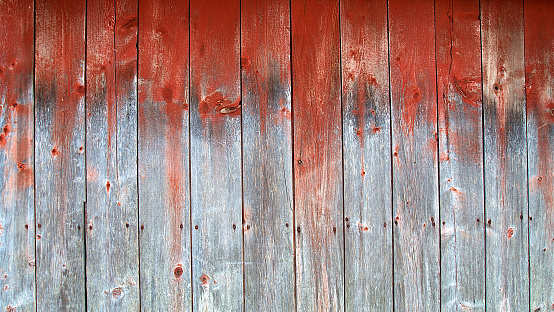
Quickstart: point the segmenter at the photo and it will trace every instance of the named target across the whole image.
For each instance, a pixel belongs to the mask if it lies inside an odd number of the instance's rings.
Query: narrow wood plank
[[[530,305],[531,311],[547,311],[554,308],[554,199],[553,195],[554,191],[554,96],[552,92],[554,84],[551,78],[554,74],[554,31],[551,26],[551,22],[554,18],[554,3],[546,0],[526,0],[524,9],[525,21],[525,54],[528,150],[529,208],[529,214],[534,219],[529,223],[530,285]]]
[[[480,30],[480,9],[478,0],[435,1],[436,49],[439,127],[440,208],[441,230],[441,311],[485,311],[485,252],[482,123],[482,96]]]
[[[437,112],[434,25],[434,2],[429,0],[408,1],[398,0],[390,0],[389,5],[389,15],[391,78],[392,135],[394,243],[394,265],[395,309],[401,311],[438,311],[440,307],[440,273],[438,175],[437,146]]]
[[[520,311],[529,310],[528,215],[527,188],[527,161],[525,104],[523,2],[519,0],[502,1],[498,0],[486,0],[481,2],[482,53],[483,75],[484,147],[486,242],[486,310],[505,311]]]
[[[344,268],[342,171],[340,47],[340,21],[338,1],[295,0],[291,2],[293,107],[294,146],[295,212],[296,239],[297,311],[344,311]]]
[[[136,49],[137,37],[137,1],[89,0],[87,4],[87,69],[86,122],[87,126],[86,141],[87,165],[86,247],[87,263],[87,309],[93,311],[135,311],[139,310],[138,241],[137,163],[137,130],[136,79],[137,53]]]
[[[196,0],[191,2],[191,48],[191,109],[190,113],[191,141],[191,203],[192,225],[193,311],[243,311],[243,270],[242,235],[251,226],[246,220],[242,224],[241,131],[240,67],[240,0],[212,0],[208,1]]]
[[[345,232],[345,294],[346,311],[392,311],[393,307],[391,197],[390,117],[388,53],[387,2],[383,1],[346,0],[341,2],[342,96],[343,104],[344,190],[344,212],[348,220]]]
[[[9,1],[0,3],[0,85],[0,125],[2,129],[0,135],[0,211],[0,311],[31,311],[35,309],[35,256],[34,195],[34,147],[33,91],[34,37],[34,1]]]
[[[190,311],[192,306],[191,280],[191,269],[189,159],[189,115],[188,111],[189,95],[189,6],[188,1],[141,0],[139,4],[140,21],[139,34],[139,186],[141,234],[140,240],[141,252],[141,303],[143,311]]]
[[[35,74],[36,98],[35,120],[36,160],[35,174],[36,188],[36,249],[37,311],[81,311],[85,309],[85,276],[84,223],[85,181],[85,117],[84,106],[85,88],[84,83],[85,61],[85,32],[86,6],[84,0],[38,0],[36,4]]]
[[[294,285],[295,278],[294,273],[292,165],[291,108],[290,55],[290,4],[288,0],[266,1],[243,0],[241,4],[241,52],[243,115],[243,183],[244,215],[248,229],[244,235],[244,263],[245,311],[293,311],[295,306]]]

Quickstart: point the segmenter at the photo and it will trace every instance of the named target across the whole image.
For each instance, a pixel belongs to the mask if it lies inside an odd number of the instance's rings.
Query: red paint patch
[[[234,102],[224,97],[222,93],[217,91],[204,98],[199,104],[199,110],[201,118],[212,118],[217,116],[228,115],[234,117],[240,115],[240,99]]]
[[[507,236],[508,238],[512,238],[514,233],[514,229],[512,228],[510,228],[507,232]]]
[[[107,181],[106,184],[106,189],[108,193],[110,190],[111,185],[109,181]]]

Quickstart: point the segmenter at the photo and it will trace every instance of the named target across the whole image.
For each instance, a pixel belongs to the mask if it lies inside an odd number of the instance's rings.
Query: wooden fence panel
[[[36,243],[36,281],[37,311],[85,311],[85,282],[84,209],[86,197],[85,174],[85,80],[85,36],[86,4],[84,0],[38,0],[36,4],[35,63],[35,93],[36,97],[35,118]]]
[[[86,125],[86,162],[87,180],[86,237],[87,311],[136,311],[140,308],[139,280],[137,174],[137,106],[136,102],[137,34],[137,1],[89,0],[87,4]]]
[[[391,149],[388,50],[387,7],[386,1],[341,0],[342,79],[344,170],[344,211],[348,221],[345,231],[345,303],[347,311],[393,311],[392,219],[391,192]]]
[[[293,212],[291,114],[290,49],[290,12],[289,1],[258,1],[244,0],[241,4],[241,59],[242,81],[243,180],[244,219],[246,223],[246,230],[244,234],[244,267],[245,311],[295,311],[295,282],[293,237],[294,233]]]
[[[34,1],[7,1],[0,3],[0,72],[0,125],[2,129],[0,133],[0,291],[0,310],[7,311],[11,309],[19,311],[31,311],[35,309],[35,261],[34,166],[34,91],[33,84],[34,62]]]

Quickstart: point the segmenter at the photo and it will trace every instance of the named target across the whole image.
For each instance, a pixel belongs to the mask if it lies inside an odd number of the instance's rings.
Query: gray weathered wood
[[[87,62],[86,131],[87,179],[86,238],[87,311],[135,311],[139,310],[138,239],[137,164],[137,124],[136,83],[137,1],[89,0],[87,4]]]
[[[191,108],[190,112],[191,154],[191,186],[193,294],[193,311],[243,311],[243,263],[242,242],[243,232],[251,226],[246,221],[242,225],[241,166],[240,37],[240,0],[225,1],[219,0],[204,1],[195,0],[190,3],[191,15],[191,48]]]
[[[346,311],[393,311],[392,255],[391,196],[390,117],[388,55],[387,8],[386,1],[341,0],[342,71],[344,174],[344,214],[349,218],[345,232],[345,297]]]
[[[36,88],[35,125],[36,237],[36,281],[37,311],[83,311],[85,307],[85,276],[84,223],[85,181],[85,123],[84,104],[85,88],[84,84],[85,60],[85,0],[38,0],[36,4],[36,21],[35,84]]]
[[[294,180],[296,243],[296,269],[297,311],[344,311],[344,221],[342,180],[342,153],[340,55],[340,28],[339,1],[294,0],[291,4],[292,59],[294,151]]]
[[[395,309],[402,311],[440,311],[440,273],[438,175],[437,146],[437,118],[434,21],[434,2],[427,0],[410,1],[390,0],[389,5],[390,56],[391,78],[393,192],[394,239],[394,265]]]
[[[3,45],[0,49],[0,128],[0,209],[0,311],[31,311],[35,309],[35,256],[34,195],[34,126],[33,109],[34,21],[34,1],[6,1],[0,3],[0,41]]]
[[[445,311],[485,311],[485,257],[484,206],[482,124],[482,102],[479,4],[478,0],[435,1],[436,48],[438,95],[440,195],[441,241],[441,309]]]
[[[189,116],[188,112],[189,94],[189,12],[188,1],[141,0],[139,4],[140,21],[139,52],[139,186],[141,234],[140,239],[141,273],[141,305],[143,311],[190,311],[192,306],[191,280],[189,156]]]
[[[485,198],[486,236],[486,310],[503,311],[522,311],[529,310],[528,215],[527,188],[527,167],[524,62],[523,2],[519,0],[504,1],[498,0],[485,0],[481,4],[482,52],[483,76],[484,144]]]
[[[554,199],[553,195],[554,191],[554,96],[553,91],[554,83],[551,77],[554,75],[554,32],[551,24],[554,19],[554,2],[545,0],[526,0],[524,9],[525,21],[525,49],[527,121],[528,151],[529,207],[529,213],[533,220],[529,222],[530,288],[530,311],[547,311],[554,308]]]
[[[294,273],[292,163],[291,111],[289,1],[258,1],[244,0],[241,4],[241,51],[243,119],[242,123],[243,137],[243,182],[244,216],[247,226],[244,236],[244,261],[245,311],[294,311],[295,304],[294,287],[295,278]]]

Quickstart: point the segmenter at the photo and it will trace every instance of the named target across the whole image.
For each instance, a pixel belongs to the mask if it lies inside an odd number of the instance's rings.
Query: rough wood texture
[[[485,260],[484,205],[482,127],[482,105],[479,0],[474,0],[435,1],[436,47],[439,127],[440,208],[441,230],[441,309],[445,311],[485,311]]]
[[[87,309],[91,311],[135,311],[139,309],[138,235],[137,168],[137,121],[136,88],[137,1],[89,0],[87,4],[87,51],[86,142],[87,164],[86,247]]]
[[[294,0],[291,4],[292,36],[292,58],[294,155],[296,250],[297,311],[344,311],[344,249],[342,176],[340,46],[339,1]]]
[[[241,311],[243,307],[243,255],[242,250],[243,232],[252,226],[246,221],[242,223],[241,168],[241,110],[240,87],[240,0],[225,1],[221,0],[193,0],[190,5],[191,13],[191,113],[190,117],[191,135],[191,193],[192,217],[193,311]]]
[[[294,274],[292,163],[290,63],[289,1],[262,1],[244,0],[241,4],[241,51],[243,119],[242,123],[243,137],[243,183],[244,217],[247,226],[244,235],[244,261],[245,311],[293,311],[295,306],[294,285],[295,278]]]
[[[508,1],[489,0],[481,2],[482,51],[483,79],[484,141],[486,241],[486,302],[487,310],[507,311],[520,311],[529,310],[528,215],[527,188],[527,160],[525,102],[524,57],[523,2],[516,0]]]
[[[389,6],[391,81],[393,183],[394,249],[394,265],[395,309],[402,311],[438,311],[440,307],[440,273],[438,175],[437,152],[437,110],[435,62],[434,2],[426,0],[413,1],[391,0]]]
[[[34,195],[34,133],[33,105],[34,33],[34,1],[0,2],[0,41],[3,45],[0,49],[0,125],[2,129],[0,133],[0,310],[5,311],[15,310],[20,311],[30,311],[35,309],[35,256]]]
[[[554,308],[554,196],[554,138],[554,84],[551,78],[554,74],[554,31],[550,25],[554,17],[554,2],[545,0],[526,0],[524,9],[525,19],[525,55],[526,77],[528,154],[529,204],[529,214],[534,219],[529,223],[530,285],[530,305],[531,311],[547,311]]]
[[[36,273],[37,311],[83,311],[85,307],[85,275],[84,224],[85,180],[85,121],[84,106],[85,88],[84,84],[85,60],[85,0],[41,0],[36,2],[36,21],[35,84],[36,88],[35,133],[36,227]]]
[[[190,311],[192,306],[191,280],[189,154],[189,92],[189,12],[188,1],[141,0],[139,4],[140,9],[139,46],[139,174],[141,235],[140,239],[141,273],[141,306],[144,311]]]
[[[345,291],[346,295],[345,304],[348,311],[393,311],[391,197],[390,119],[387,14],[387,6],[385,1],[341,0],[342,79],[344,170],[344,213],[348,219],[345,234]]]

